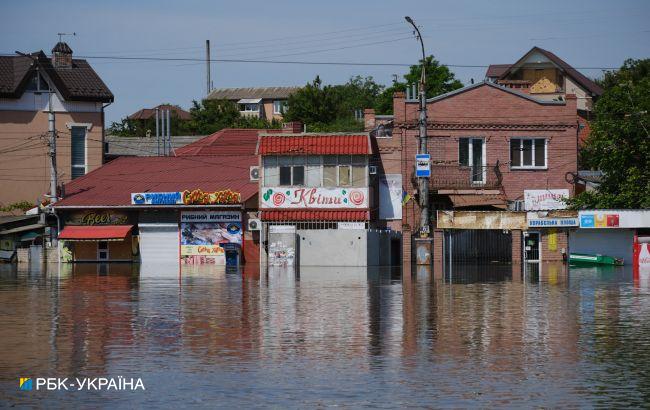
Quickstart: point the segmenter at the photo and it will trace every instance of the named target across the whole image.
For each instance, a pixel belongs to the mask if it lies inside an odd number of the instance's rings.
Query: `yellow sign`
[[[557,251],[557,233],[555,229],[549,229],[549,232],[547,236],[548,240],[548,250],[551,251]]]
[[[213,256],[224,255],[224,250],[221,246],[217,245],[181,245],[181,255],[192,255]]]

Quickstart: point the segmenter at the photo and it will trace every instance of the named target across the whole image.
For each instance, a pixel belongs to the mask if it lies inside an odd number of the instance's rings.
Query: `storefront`
[[[58,236],[61,255],[61,260],[65,262],[132,262],[137,259],[137,236],[134,236],[135,215],[126,211],[99,209],[91,209],[87,210],[76,210],[64,215],[64,227]]]
[[[579,229],[572,232],[569,239],[569,246],[572,253],[592,255],[603,255],[624,260],[624,264],[631,265],[634,259],[635,235],[643,237],[647,234],[650,227],[650,210],[585,210],[579,212]]]

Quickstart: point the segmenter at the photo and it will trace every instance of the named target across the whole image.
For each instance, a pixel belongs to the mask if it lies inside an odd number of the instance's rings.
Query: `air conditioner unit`
[[[377,173],[377,166],[369,166],[369,174],[372,175],[376,175]]]
[[[249,219],[247,224],[249,232],[250,231],[257,231],[261,230],[261,221],[258,219]]]
[[[516,200],[509,203],[509,210],[514,211],[524,211],[525,209],[525,205],[524,201],[520,200]]]
[[[259,181],[260,172],[259,167],[260,166],[251,166],[249,176],[250,174],[250,181]]]

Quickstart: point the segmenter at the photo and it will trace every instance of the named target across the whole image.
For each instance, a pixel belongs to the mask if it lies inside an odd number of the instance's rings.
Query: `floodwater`
[[[267,407],[286,408],[323,406],[364,407],[613,407],[646,406],[650,403],[650,280],[636,280],[628,267],[583,268],[549,267],[522,277],[507,270],[484,267],[455,268],[452,277],[438,278],[418,269],[403,278],[391,269],[304,268],[298,275],[286,271],[226,273],[223,268],[192,267],[181,274],[165,268],[122,265],[99,266],[88,264],[52,268],[50,274],[0,266],[0,406],[127,408],[138,407]],[[140,378],[145,389],[69,391],[19,390],[19,378]]]

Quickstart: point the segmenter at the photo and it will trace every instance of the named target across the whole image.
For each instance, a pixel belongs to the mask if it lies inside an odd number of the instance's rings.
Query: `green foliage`
[[[201,102],[193,101],[193,105],[190,110],[191,120],[187,121],[181,121],[175,120],[175,115],[172,111],[171,127],[172,135],[208,135],[225,128],[248,128],[263,129],[280,128],[281,124],[278,120],[269,121],[257,117],[241,115],[237,104],[227,100],[205,100]],[[145,137],[150,129],[151,136],[155,137],[155,119],[141,121],[124,118],[119,123],[113,122],[107,131],[109,134],[127,137]]]
[[[315,80],[291,95],[288,100],[288,107],[284,115],[284,121],[300,121],[306,124],[309,131],[358,131],[363,130],[363,122],[355,119],[355,111],[373,106],[384,87],[375,82],[372,77],[363,77],[359,76],[353,77],[346,83],[342,85],[323,85],[318,75]]]
[[[18,210],[24,212],[30,209],[34,208],[34,204],[24,200],[19,202],[18,202],[6,205],[7,206],[0,206],[0,212],[10,212],[16,210]]]
[[[431,55],[426,57],[425,62],[426,86],[426,97],[431,98],[463,87],[463,85],[447,67],[442,65]],[[405,82],[394,81],[392,86],[385,89],[378,99],[374,107],[377,114],[393,114],[393,96],[394,92],[406,90],[407,85],[415,84],[419,84],[422,72],[422,59],[419,64],[411,66],[409,72],[404,75]]]
[[[650,73],[648,69],[650,60],[635,61],[628,60],[619,72],[608,73],[603,81],[605,91],[596,102],[594,111],[595,119],[591,125],[591,132],[581,154],[589,168],[602,170],[606,176],[596,192],[587,192],[577,196],[570,203],[573,208],[650,208],[650,140],[648,116],[650,112]]]

